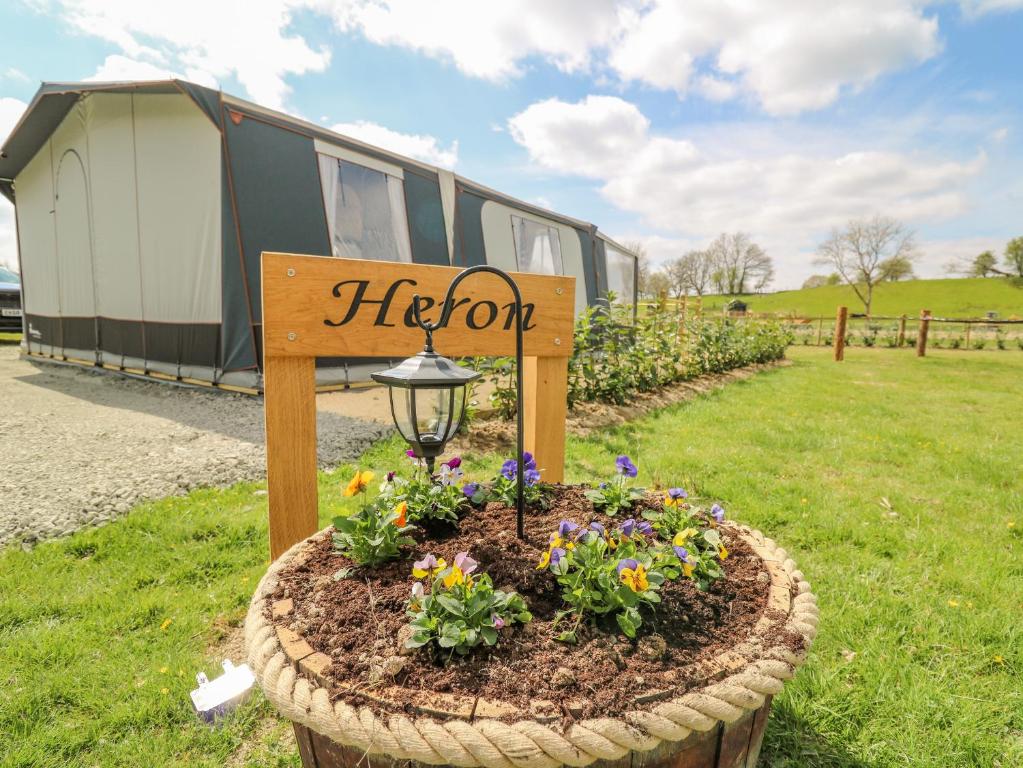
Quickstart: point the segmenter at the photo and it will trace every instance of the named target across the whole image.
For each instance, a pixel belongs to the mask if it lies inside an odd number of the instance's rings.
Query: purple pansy
[[[495,629],[500,630],[505,626],[505,620],[496,613],[492,615],[491,619]]]
[[[717,523],[721,523],[725,516],[725,510],[719,504],[715,503],[711,508],[710,513],[711,515]]]
[[[671,499],[676,500],[685,499],[688,497],[688,493],[684,489],[680,488],[668,488],[668,495]]]
[[[628,456],[624,455],[619,455],[616,460],[616,466],[618,471],[621,475],[633,478],[637,476],[638,472],[637,468]]]
[[[550,561],[551,565],[557,564],[560,560],[560,559],[566,555],[566,550],[560,547],[556,547],[551,549],[550,554]]]
[[[597,533],[598,535],[603,536],[605,535],[605,527],[597,521],[594,521],[589,524],[589,528]]]
[[[386,476],[386,482],[389,482],[387,483],[393,482],[394,479],[396,475],[396,471],[389,471]]]
[[[513,459],[508,459],[502,464],[501,473],[507,480],[514,480],[517,472],[517,462]]]
[[[415,453],[413,449],[407,449],[406,454],[409,458],[413,459],[417,458]]]
[[[540,472],[535,469],[527,469],[524,474],[523,478],[524,482],[527,486],[534,486],[540,479]]]
[[[683,547],[677,545],[673,545],[673,549],[675,553],[681,561],[686,562],[688,558],[688,551]]]
[[[414,562],[413,565],[414,570],[419,571],[426,571],[428,572],[438,567],[438,560],[432,553],[426,555],[423,559]]]
[[[558,535],[562,538],[567,538],[568,534],[580,527],[575,523],[569,520],[561,520],[558,529]]]
[[[479,488],[479,484],[474,482],[470,482],[465,484],[462,488],[462,492],[466,497],[471,498],[476,494]]]
[[[621,560],[617,565],[616,569],[619,574],[626,568],[630,569],[634,571],[638,565],[638,561],[631,558]]]
[[[629,518],[620,525],[619,529],[622,534],[627,537],[631,537],[635,531],[637,524],[636,519]]]
[[[533,455],[527,451],[523,453],[523,464],[527,470],[536,469],[536,463]]]
[[[447,466],[451,468],[452,470],[457,468],[461,465],[462,461],[460,457],[453,457],[446,462]]]

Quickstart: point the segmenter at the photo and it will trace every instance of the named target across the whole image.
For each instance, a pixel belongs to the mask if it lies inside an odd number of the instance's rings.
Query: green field
[[[882,284],[875,289],[872,314],[883,316],[919,316],[921,309],[930,309],[935,316],[963,318],[984,317],[987,311],[996,311],[1000,319],[1023,318],[1023,289],[1004,278],[965,278],[955,279],[916,280]],[[849,306],[850,312],[863,312],[863,306],[851,287],[843,285],[739,297],[747,302],[749,311],[779,313],[804,317],[817,316],[833,317],[839,305]],[[733,297],[713,295],[703,297],[704,310],[721,310]]]
[[[843,364],[831,364],[829,350],[794,348],[794,363],[615,429],[568,441],[568,479],[595,480],[612,473],[615,454],[628,452],[640,467],[640,483],[680,484],[705,498],[722,500],[731,517],[767,531],[788,549],[812,583],[821,605],[821,629],[806,667],[776,700],[761,765],[773,768],[881,768],[907,766],[1002,768],[1023,765],[1023,492],[1021,488],[1023,413],[1018,401],[1023,355],[937,351],[923,359],[891,350],[853,348]],[[0,552],[0,766],[298,766],[283,725],[271,717],[258,697],[224,729],[212,732],[194,722],[187,696],[198,668],[215,669],[215,647],[241,622],[249,595],[267,562],[265,497],[257,484],[241,484],[226,491],[205,491],[141,506],[120,522],[26,551],[16,547]],[[401,460],[399,444],[392,440],[373,447],[360,463],[383,471]],[[341,504],[337,491],[349,468],[321,477],[323,521]],[[487,455],[467,462],[470,478],[493,472],[501,457]]]

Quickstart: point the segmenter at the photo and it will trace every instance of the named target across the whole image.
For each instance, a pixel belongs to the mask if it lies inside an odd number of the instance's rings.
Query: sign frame
[[[271,560],[318,529],[315,379],[316,357],[407,357],[421,351],[426,337],[410,316],[411,295],[419,293],[436,314],[449,284],[462,268],[266,252],[262,254],[263,365],[270,548]],[[533,453],[548,482],[564,481],[565,422],[567,415],[568,359],[571,354],[574,323],[575,277],[509,273],[521,292],[524,308],[524,400],[524,449]],[[455,293],[449,325],[435,332],[434,342],[440,354],[452,357],[515,354],[514,314],[506,309],[512,299],[508,286],[496,275],[482,273],[465,280]]]

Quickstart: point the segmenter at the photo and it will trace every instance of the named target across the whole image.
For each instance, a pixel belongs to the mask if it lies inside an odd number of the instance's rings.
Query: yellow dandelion
[[[1001,655],[997,654],[993,656],[993,660],[996,664],[1000,665],[1004,665],[1005,662],[1003,657]]]
[[[161,623],[160,628],[161,631],[165,631],[172,623],[172,618],[167,618]]]
[[[1015,527],[1015,521],[1011,520],[1007,522],[1007,528],[1011,529]]]
[[[169,688],[165,687],[164,687],[162,688],[161,689],[161,694],[165,696],[169,694]]]
[[[948,606],[952,608],[956,608],[959,606],[959,602],[957,600],[953,599],[949,599],[947,602]]]
[[[168,667],[164,666],[159,669],[160,674],[167,674],[168,670]]]

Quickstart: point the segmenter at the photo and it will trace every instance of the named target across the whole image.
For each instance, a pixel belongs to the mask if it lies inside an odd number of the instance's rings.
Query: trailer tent
[[[441,169],[335,134],[321,127],[194,84],[177,80],[162,82],[43,84],[0,152],[0,191],[15,203],[25,318],[24,345],[28,354],[165,378],[254,390],[261,389],[260,257],[263,250],[459,266],[488,263],[506,270],[575,275],[577,311],[605,296],[608,290],[634,305],[636,296],[636,257],[600,234],[595,226],[524,203]],[[380,360],[327,359],[318,361],[318,382],[327,385],[364,381]]]

